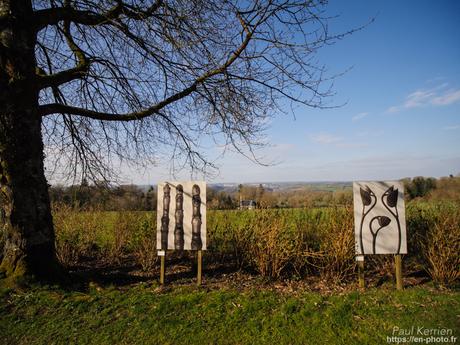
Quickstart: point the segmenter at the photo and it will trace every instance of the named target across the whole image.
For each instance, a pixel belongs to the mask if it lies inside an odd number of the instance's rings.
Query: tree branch
[[[179,100],[189,95],[196,90],[198,86],[214,76],[225,72],[238,58],[247,47],[252,37],[253,33],[256,28],[256,24],[250,32],[247,27],[242,21],[243,29],[247,34],[242,43],[222,65],[212,70],[205,73],[199,77],[189,86],[158,103],[148,108],[141,111],[122,114],[112,114],[85,109],[56,103],[43,105],[39,107],[42,116],[59,113],[76,115],[104,121],[127,121],[138,120],[157,114],[162,109],[170,104]]]
[[[67,44],[74,55],[77,62],[75,67],[70,69],[55,73],[49,75],[41,73],[37,75],[38,88],[41,89],[48,87],[55,87],[73,80],[82,78],[89,70],[91,62],[86,56],[84,51],[76,44],[72,36],[70,28],[70,22],[65,20],[62,31],[66,40]]]
[[[36,21],[35,22],[37,32],[49,25],[56,25],[62,21],[68,21],[80,24],[94,26],[108,23],[112,20],[122,15],[132,19],[142,20],[151,16],[163,5],[163,0],[157,0],[154,4],[145,10],[138,10],[127,4],[123,3],[123,1],[117,1],[117,4],[110,9],[103,13],[85,10],[77,10],[69,6],[56,8],[50,8],[36,11],[35,14]]]

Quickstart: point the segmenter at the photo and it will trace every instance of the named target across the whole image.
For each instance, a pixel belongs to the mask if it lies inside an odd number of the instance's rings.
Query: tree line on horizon
[[[333,205],[343,206],[352,205],[353,197],[351,186],[341,186],[333,190],[317,190],[306,184],[304,188],[293,190],[275,190],[265,187],[261,184],[257,186],[240,184],[237,190],[231,191],[222,190],[208,185],[207,190],[207,208],[212,209],[230,210],[238,209],[242,200],[251,200],[255,202],[257,208],[300,208],[327,207]],[[114,186],[90,184],[84,179],[80,185],[63,186],[59,185],[50,186],[49,191],[52,204],[62,204],[84,210],[95,209],[109,211],[153,211],[157,209],[157,195],[156,186],[151,186],[144,188],[134,185],[122,185]],[[460,177],[451,176],[437,179],[430,177],[418,177],[402,179],[405,187],[405,196],[407,201],[415,199],[460,201]]]

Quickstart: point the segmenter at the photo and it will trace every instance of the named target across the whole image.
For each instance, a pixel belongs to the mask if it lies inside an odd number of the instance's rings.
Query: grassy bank
[[[23,292],[3,291],[1,295],[0,312],[0,343],[6,344],[228,344],[387,344],[387,336],[391,336],[394,327],[405,329],[415,327],[452,329],[454,335],[459,337],[460,292],[437,291],[426,288],[413,288],[401,291],[383,289],[373,289],[363,292],[350,292],[328,296],[306,291],[297,291],[295,295],[266,290],[250,289],[239,291],[232,289],[223,289],[207,291],[195,287],[160,289],[155,286],[143,284],[123,290],[111,289],[91,289],[86,292],[65,292],[61,290],[37,288]]]

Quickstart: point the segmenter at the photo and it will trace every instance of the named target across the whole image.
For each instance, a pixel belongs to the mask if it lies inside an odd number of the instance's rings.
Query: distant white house
[[[257,205],[255,200],[241,200],[240,202],[239,209],[246,209],[251,210],[256,208],[256,204]]]

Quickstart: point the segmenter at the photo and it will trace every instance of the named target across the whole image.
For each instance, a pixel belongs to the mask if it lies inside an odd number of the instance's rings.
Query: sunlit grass
[[[38,288],[23,292],[4,291],[1,296],[0,311],[0,340],[6,344],[236,344],[385,344],[386,337],[391,335],[393,327],[408,328],[414,326],[422,326],[426,328],[448,328],[459,334],[460,292],[437,291],[426,288],[413,288],[402,291],[389,290],[385,288],[327,296],[311,292],[298,292],[294,295],[262,290],[246,290],[242,292],[226,289],[207,291],[196,287],[174,288],[164,292],[156,286],[143,284],[122,290],[112,289],[92,289],[87,292],[67,292],[57,289]]]

